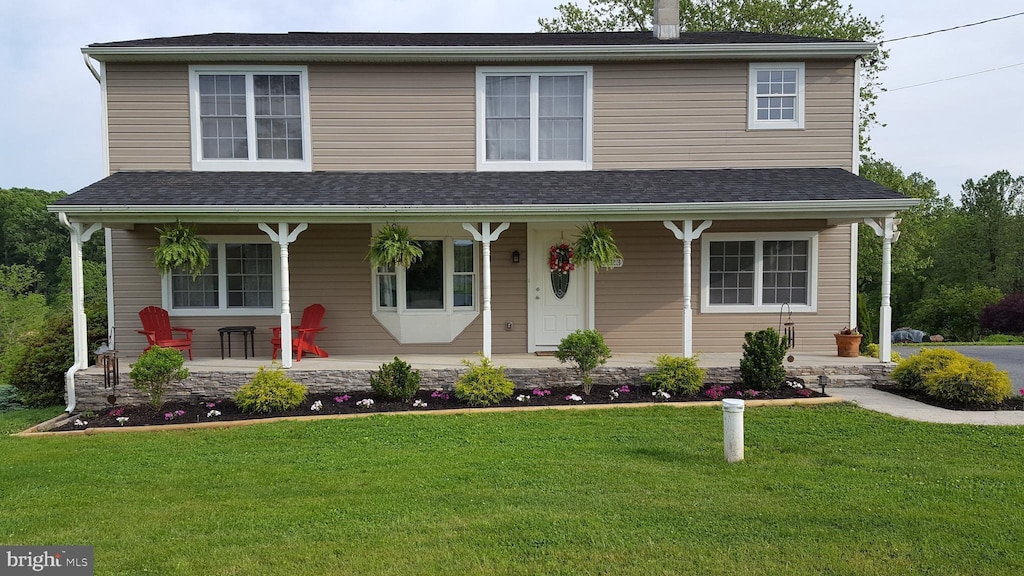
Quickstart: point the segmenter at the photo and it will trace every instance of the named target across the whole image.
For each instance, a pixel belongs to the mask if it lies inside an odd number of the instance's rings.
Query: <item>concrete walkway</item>
[[[863,408],[907,419],[927,422],[953,424],[1002,425],[1024,426],[1024,411],[956,411],[932,406],[889,393],[865,387],[853,387],[829,390],[829,394],[857,404]]]

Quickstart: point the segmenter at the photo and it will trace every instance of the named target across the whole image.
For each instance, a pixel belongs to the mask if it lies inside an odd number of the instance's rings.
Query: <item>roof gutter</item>
[[[823,43],[698,44],[604,45],[570,46],[239,46],[115,47],[89,46],[82,48],[83,54],[101,61],[161,61],[204,60],[232,61],[257,59],[264,60],[313,59],[347,61],[390,61],[413,62],[442,61],[547,61],[588,60],[592,61],[725,58],[730,59],[769,58],[833,58],[862,56],[874,51],[878,44],[867,42],[829,42]]]
[[[385,219],[390,220],[411,220],[426,218],[463,219],[469,217],[497,217],[512,221],[533,221],[543,219],[565,219],[572,216],[618,220],[659,220],[677,216],[758,219],[771,219],[783,216],[831,216],[892,213],[916,206],[920,200],[912,198],[896,199],[787,201],[769,202],[716,202],[637,204],[553,204],[505,205],[230,205],[51,205],[47,210],[79,216],[90,215],[104,221],[140,222],[150,217],[187,216],[194,221],[216,221],[228,216],[238,219],[248,216],[254,219],[279,218],[283,216],[298,217],[315,222]]]
[[[92,64],[89,54],[83,52],[83,58],[86,66],[97,82],[102,84],[101,76],[99,72],[95,68]]]

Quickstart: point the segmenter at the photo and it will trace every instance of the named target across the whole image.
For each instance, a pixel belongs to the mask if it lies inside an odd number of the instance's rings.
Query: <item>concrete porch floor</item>
[[[305,356],[300,362],[294,362],[290,370],[294,372],[317,371],[376,370],[381,364],[392,361],[395,356],[383,355],[360,355],[356,356],[332,356],[328,358]],[[850,368],[881,365],[877,359],[868,357],[842,358],[834,354],[820,353],[816,354],[793,351],[794,362],[784,362],[785,368],[808,369],[823,367],[841,367]],[[192,361],[186,360],[185,366],[195,372],[254,372],[261,366],[271,367],[272,361],[268,358],[237,358],[198,358]],[[419,370],[431,370],[461,368],[463,359],[475,360],[476,356],[448,354],[411,354],[398,356]],[[567,368],[552,356],[528,354],[498,354],[492,357],[494,364],[516,369]],[[649,368],[657,354],[633,353],[614,354],[605,366],[609,368]],[[720,368],[739,367],[741,353],[707,353],[698,355],[698,363],[703,368]],[[136,358],[122,359],[120,361],[120,372],[127,373],[130,369],[129,365]],[[95,365],[88,369],[87,373],[102,373],[101,369]]]

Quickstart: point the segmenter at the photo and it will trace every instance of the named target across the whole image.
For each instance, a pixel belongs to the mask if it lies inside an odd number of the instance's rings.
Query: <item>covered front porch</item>
[[[386,355],[355,355],[324,358],[305,358],[288,369],[289,377],[307,386],[311,393],[369,390],[369,374],[394,358]],[[820,375],[826,375],[829,387],[866,386],[887,381],[892,366],[867,357],[841,358],[834,355],[792,350],[792,360],[785,363],[787,375],[800,378],[817,388]],[[169,395],[168,400],[193,400],[231,397],[239,387],[249,381],[261,366],[270,367],[268,359],[198,359],[185,362],[191,376]],[[505,367],[506,373],[518,388],[553,388],[577,386],[579,381],[571,367],[560,363],[553,356],[532,354],[498,354],[493,357],[494,363]],[[131,387],[127,367],[126,362],[120,366],[119,386],[106,387],[102,366],[93,366],[76,374],[78,408],[95,410],[109,405],[107,396],[114,395],[118,404],[145,402],[145,396]],[[423,374],[421,387],[451,389],[460,373],[465,370],[462,360],[475,358],[471,355],[443,354],[409,354],[401,358]],[[643,375],[651,370],[655,353],[613,353],[613,357],[594,373],[595,384],[642,385]],[[730,384],[739,381],[740,353],[707,353],[698,355],[698,364],[707,371],[705,382],[709,384]]]

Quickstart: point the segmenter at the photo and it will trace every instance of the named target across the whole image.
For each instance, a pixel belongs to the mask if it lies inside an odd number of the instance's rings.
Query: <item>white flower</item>
[[[572,394],[567,396],[566,395],[566,400],[568,400],[574,402],[578,402],[582,401],[582,397],[576,394]]]
[[[427,403],[419,399],[415,399],[417,400],[414,400],[413,405],[415,407],[427,407]]]
[[[619,397],[619,393],[617,391],[613,390],[610,393],[610,399],[616,399]]]
[[[671,397],[670,394],[660,389],[652,393],[652,396],[664,398],[662,399],[668,399]]]
[[[211,418],[221,416],[221,412],[217,410],[210,410],[207,415],[207,418]]]
[[[116,417],[116,421],[122,426],[130,419],[126,416]]]
[[[526,395],[520,394],[514,399],[519,402],[524,402],[530,399]]]
[[[76,419],[73,423],[75,427],[76,426],[85,427],[88,423],[88,421],[84,421],[80,419]]]
[[[320,411],[322,408],[322,403],[319,399],[311,405],[310,410],[313,411]]]
[[[357,400],[356,405],[362,407],[370,407],[374,405],[374,401],[371,399],[364,399],[359,401],[358,402]]]

